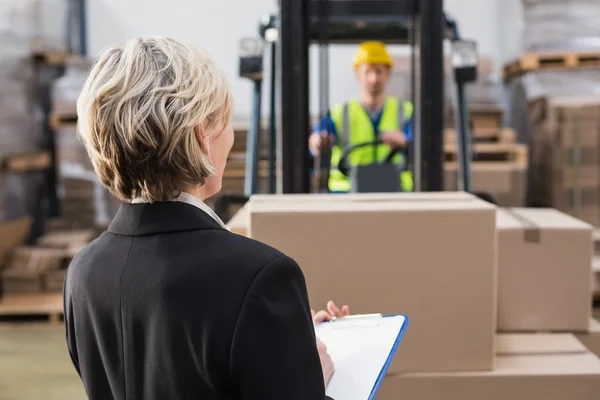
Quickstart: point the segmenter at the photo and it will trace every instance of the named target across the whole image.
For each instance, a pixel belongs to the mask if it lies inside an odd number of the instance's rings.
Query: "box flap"
[[[591,235],[592,230],[592,226],[567,214],[551,208],[511,208],[506,210],[518,218],[524,219],[535,225],[541,229],[550,229],[589,230]]]
[[[249,210],[250,214],[261,213],[274,214],[287,213],[291,214],[296,213],[332,213],[361,212],[370,213],[393,212],[436,211],[449,211],[480,210],[493,211],[497,208],[491,204],[478,199],[473,199],[465,198],[465,199],[430,201],[424,201],[421,199],[413,199],[386,201],[373,201],[319,202],[253,202],[249,203]]]
[[[408,193],[358,193],[336,194],[255,194],[250,197],[250,202],[323,202],[333,201],[335,202],[346,201],[367,201],[371,202],[384,201],[404,201],[408,200],[413,201],[425,201],[432,200],[436,201],[443,200],[472,200],[478,198],[470,193],[462,192],[410,192]]]
[[[563,376],[582,375],[580,376],[592,375],[597,376],[600,380],[600,359],[589,351],[584,353],[570,354],[552,354],[530,355],[509,355],[497,356],[496,361],[495,369],[492,374],[498,376],[531,376],[550,375]]]
[[[506,230],[511,229],[522,229],[523,225],[521,221],[513,215],[503,208],[499,208],[497,211],[496,220],[496,225],[498,229]]]
[[[472,171],[489,172],[501,172],[506,173],[519,172],[523,170],[525,166],[514,163],[499,162],[489,161],[491,162],[480,163],[472,165],[471,169]],[[456,171],[458,168],[458,163],[454,162],[447,162],[444,168],[447,171]],[[465,192],[461,192],[461,193],[469,194]]]
[[[597,320],[592,318],[591,320],[590,318],[590,325],[588,333],[592,334],[596,334],[600,335],[600,321]]]
[[[575,375],[582,376],[596,376],[600,379],[600,359],[588,351],[580,353],[546,354],[504,355],[500,355],[496,357],[494,370],[490,371],[455,372],[438,372],[395,374],[388,374],[388,376],[402,376],[408,378],[418,378],[433,377],[440,378],[444,377],[449,378],[465,378],[503,376],[510,377],[541,376],[571,376]]]
[[[588,350],[573,334],[543,334],[534,333],[530,334],[499,334],[495,336],[496,355],[523,355],[546,354],[586,353]]]

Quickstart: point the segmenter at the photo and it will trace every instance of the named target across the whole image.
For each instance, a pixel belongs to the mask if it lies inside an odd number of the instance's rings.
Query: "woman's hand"
[[[321,340],[317,339],[317,347],[322,369],[325,387],[327,387],[333,375],[334,371],[334,366],[331,357],[327,351],[327,347]]]
[[[332,301],[327,302],[327,311],[321,310],[318,312],[311,310],[312,315],[314,323],[318,324],[319,323],[332,320],[332,319],[337,318],[348,316],[350,314],[349,305],[344,305],[341,309]]]
[[[332,300],[327,303],[327,310],[321,310],[318,312],[311,310],[312,317],[315,324],[346,316],[350,314],[349,306],[345,305],[340,309]],[[334,373],[334,366],[331,357],[327,351],[326,345],[322,341],[317,338],[317,347],[323,373],[324,382],[326,388]]]

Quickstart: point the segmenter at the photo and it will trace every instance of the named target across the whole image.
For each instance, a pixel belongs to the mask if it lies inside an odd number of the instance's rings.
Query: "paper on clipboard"
[[[319,324],[315,327],[316,335],[327,347],[328,352],[331,356],[335,367],[335,372],[326,390],[326,394],[336,400],[369,400],[374,398],[381,380],[390,363],[404,331],[408,319],[402,315],[383,317],[379,315],[366,315],[340,319],[332,322]]]

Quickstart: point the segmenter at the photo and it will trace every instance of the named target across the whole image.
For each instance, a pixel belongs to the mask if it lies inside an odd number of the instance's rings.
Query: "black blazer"
[[[199,208],[179,201],[150,204],[126,204],[122,206],[107,231],[78,254],[69,268],[64,293],[67,342],[72,361],[81,377],[90,400],[207,400],[211,399],[302,400],[325,399],[325,393],[321,367],[316,346],[304,277],[296,262],[269,246],[229,232]]]

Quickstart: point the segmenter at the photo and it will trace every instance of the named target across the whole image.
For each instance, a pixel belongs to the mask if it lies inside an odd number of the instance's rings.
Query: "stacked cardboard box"
[[[243,195],[244,189],[246,173],[246,160],[247,158],[245,153],[230,153],[224,173],[222,185],[222,193]],[[267,185],[268,165],[266,159],[261,159],[258,164],[257,177],[257,189],[259,192],[263,192],[267,190]]]
[[[297,260],[305,273],[311,304],[315,309],[331,299],[351,305],[355,312],[408,313],[411,323],[377,398],[382,399],[493,399],[526,398],[563,399],[568,394],[582,400],[595,399],[600,388],[600,361],[594,353],[600,348],[600,331],[590,318],[592,226],[565,214],[551,209],[496,209],[465,193],[414,193],[410,194],[322,195],[257,195],[228,222],[232,231],[272,244]],[[535,333],[548,331],[575,332],[585,347],[571,335]],[[496,335],[497,330],[512,333]]]
[[[560,331],[581,332],[586,330],[591,316],[590,299],[593,282],[591,277],[593,252],[593,229],[589,224],[554,209],[543,209],[506,208],[497,210],[496,226],[498,245],[498,332]],[[276,207],[282,202],[339,203],[343,201],[392,201],[400,195],[392,194],[367,195],[287,195],[283,196],[257,195],[229,221],[228,226],[234,233],[247,235],[250,222],[249,210],[255,203],[271,203]],[[435,194],[440,199],[455,194]],[[423,194],[412,194],[414,199],[422,198]]]
[[[600,388],[600,360],[571,335],[533,334],[528,335],[506,334],[496,336],[496,348],[495,367],[492,371],[432,373],[390,374],[384,380],[377,397],[378,400],[398,400],[402,399],[425,400],[435,399],[456,400],[500,400],[519,399],[562,400],[567,399],[590,400],[597,399]]]
[[[75,123],[59,123],[55,128],[56,145],[61,187],[61,209],[63,221],[72,229],[85,229],[108,223],[114,216],[118,208],[119,201],[104,188],[95,173],[91,162],[83,145],[77,137],[77,129]]]
[[[24,243],[30,231],[32,223],[32,218],[28,216],[6,222],[0,223],[0,273],[7,262],[8,257],[16,247]]]
[[[592,266],[594,275],[594,283],[593,287],[594,295],[596,299],[600,299],[600,228],[596,230],[594,235],[595,247],[595,252]]]
[[[246,173],[247,141],[250,128],[250,122],[246,121],[236,121],[232,124],[235,132],[235,139],[234,144],[229,155],[228,161],[224,172],[222,190],[222,194],[233,194],[242,195],[244,192],[244,185]],[[258,181],[257,183],[259,192],[266,191],[267,187],[267,159],[269,146],[267,125],[263,120],[259,138],[259,162],[257,174]]]
[[[479,59],[478,72],[479,80],[467,86],[467,95],[473,140],[498,141],[504,132],[504,109],[502,104],[501,83],[492,61],[489,57],[483,56]],[[514,207],[523,206],[525,201],[527,162],[517,162],[513,160],[504,162],[477,161],[472,163],[471,168],[473,187],[476,191],[491,193],[501,206]],[[394,75],[391,82],[390,93],[406,99],[410,99],[410,69],[411,65],[409,57],[395,57]],[[456,96],[451,96],[453,88],[448,84],[445,91],[447,98],[445,104],[449,106],[445,113],[445,123],[446,129],[445,142],[448,146],[456,143],[454,110],[455,106],[454,101]],[[457,162],[446,162],[444,166],[444,190],[453,191],[458,189],[457,180]],[[446,82],[452,82],[451,64],[450,59],[446,57],[445,64]],[[513,134],[512,139],[504,142],[517,145]]]
[[[498,237],[498,330],[502,332],[582,332],[588,329],[591,316],[591,263],[593,251],[592,240],[592,226],[568,215],[553,209],[517,209],[499,209],[497,219]]]
[[[74,177],[63,177],[62,182],[63,189],[61,206],[62,208],[62,217],[65,221],[69,221],[70,227],[74,229],[83,229],[92,228],[96,225],[102,211],[104,190],[96,179],[72,176]]]
[[[473,191],[490,193],[501,207],[517,207],[525,205],[526,181],[528,163],[526,145],[517,143],[517,132],[504,126],[504,112],[501,106],[495,105],[470,106],[470,116],[472,124],[472,154],[474,158],[471,164],[471,175]],[[447,161],[444,166],[444,190],[449,191],[458,190],[457,177],[458,162]],[[446,123],[448,127],[445,131],[445,148],[456,152],[456,131],[454,127],[454,119],[451,115]],[[479,151],[481,147],[485,148],[483,153]]]
[[[498,104],[478,104],[469,106],[469,115],[473,134],[476,138],[480,132],[484,134],[491,130],[498,130],[504,126],[504,111],[502,106]],[[448,114],[445,127],[454,128],[456,123],[453,112]]]
[[[3,273],[3,294],[22,293],[35,293],[42,292],[47,290],[46,277],[49,272],[58,271],[65,268],[65,252],[61,249],[53,249],[23,246],[18,248],[12,255],[10,263]]]
[[[2,293],[7,294],[27,294],[45,292],[58,292],[62,290],[67,267],[75,255],[96,236],[96,232],[92,230],[82,231],[59,231],[48,233],[39,239],[35,246],[25,246],[13,247],[8,253],[6,267],[2,274]]]
[[[533,135],[531,149],[528,203],[534,206],[543,206],[556,208],[596,226],[600,226],[600,98],[576,98],[572,97],[562,98],[555,97],[538,99],[529,105],[529,114],[533,128]]]
[[[509,207],[519,207],[523,206],[525,201],[527,168],[526,164],[511,162],[473,162],[471,166],[471,176],[473,189],[478,192],[483,192],[491,194],[500,206]],[[458,190],[457,163],[446,163],[444,169],[444,188],[449,191]]]
[[[92,228],[100,224],[104,224],[111,220],[118,208],[118,200],[103,187],[94,171],[84,147],[77,137],[75,124],[65,124],[56,129],[57,155],[60,174],[62,219],[71,229],[83,229]]]

